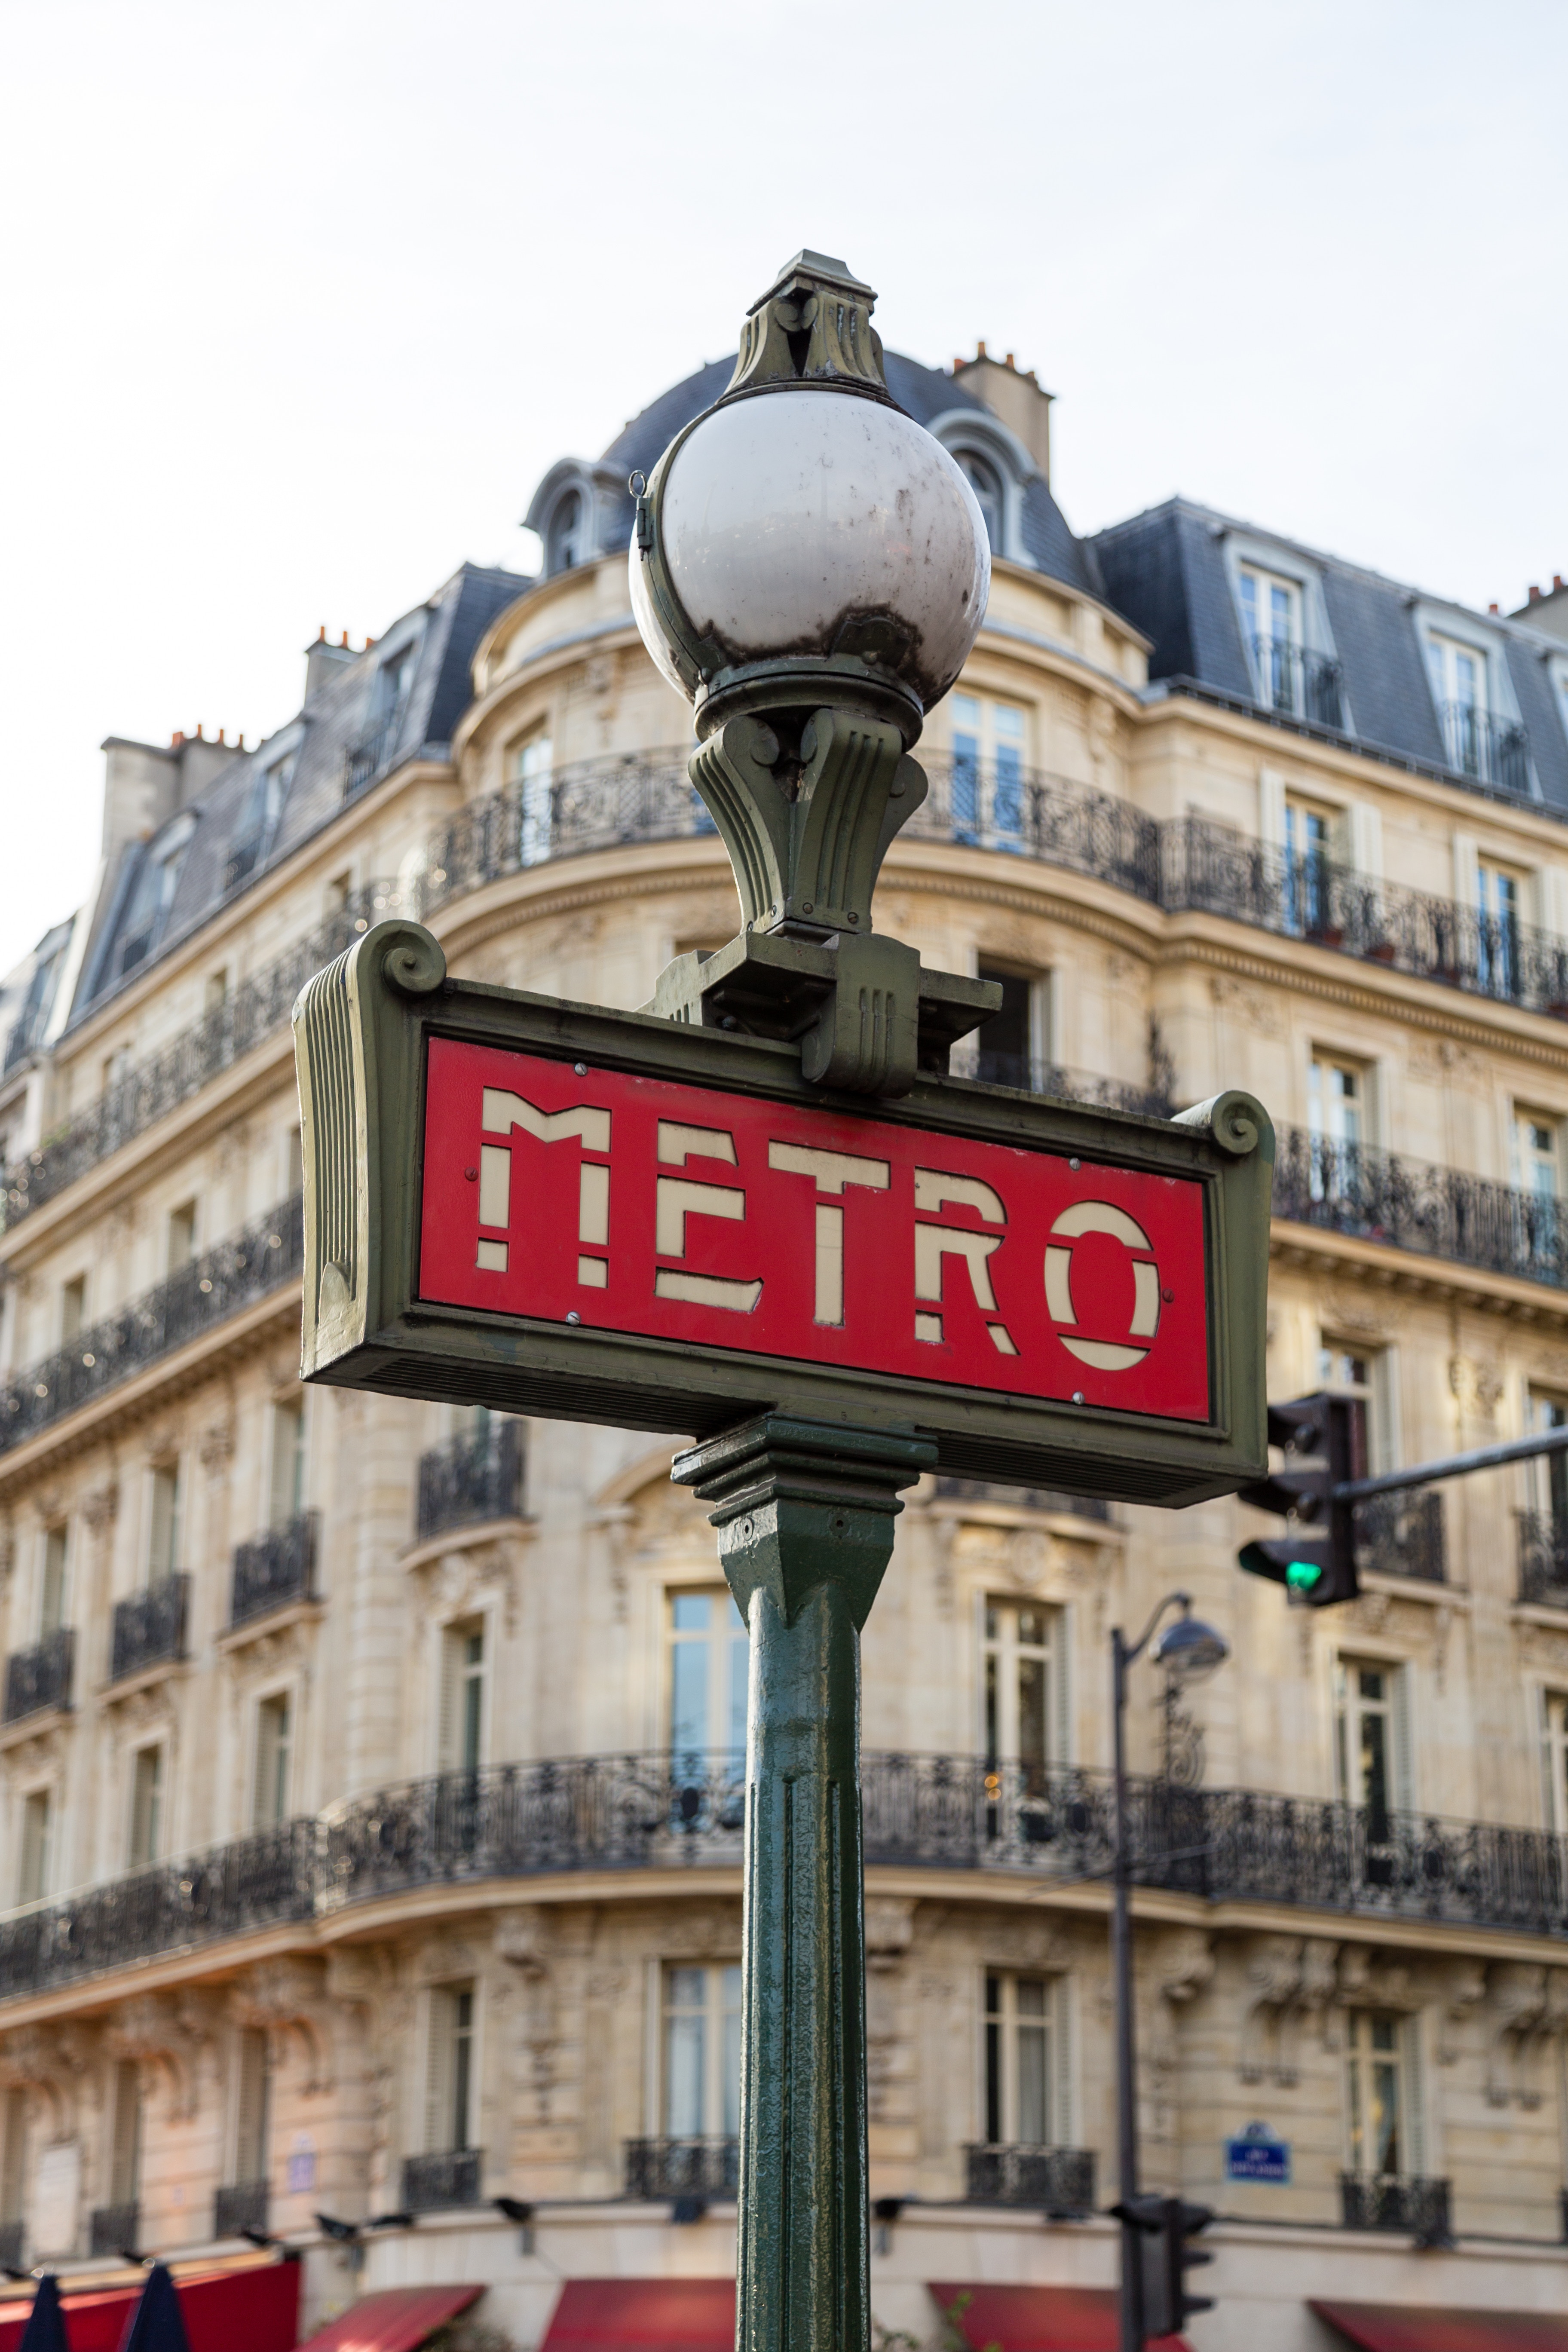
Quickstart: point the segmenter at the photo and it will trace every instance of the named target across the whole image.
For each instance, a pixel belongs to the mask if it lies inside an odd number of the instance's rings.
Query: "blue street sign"
[[[1289,2185],[1290,2180],[1290,2144],[1275,2137],[1266,2124],[1253,2121],[1239,2136],[1226,2140],[1226,2177],[1233,2180],[1264,2182],[1275,2185]]]

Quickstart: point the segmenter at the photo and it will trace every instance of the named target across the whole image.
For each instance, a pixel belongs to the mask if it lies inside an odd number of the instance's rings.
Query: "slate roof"
[[[236,756],[195,799],[149,839],[129,844],[109,885],[110,904],[72,1005],[73,1023],[108,1000],[126,981],[191,934],[332,818],[344,806],[352,759],[359,788],[423,750],[443,752],[471,695],[471,661],[478,642],[497,614],[532,584],[527,576],[465,564],[426,604],[401,617],[377,642],[330,676],[292,720],[250,752]],[[415,638],[418,647],[414,675],[400,712],[388,717],[381,701],[384,665]],[[267,772],[293,750],[294,770],[269,835],[259,830]],[[170,904],[160,912],[153,901],[159,856],[186,830],[190,833]],[[148,950],[126,967],[125,949],[146,932]],[[246,870],[233,873],[237,854]]]
[[[1232,533],[1279,551],[1279,558],[1319,583],[1332,643],[1315,648],[1341,664],[1351,742],[1374,755],[1436,771],[1487,796],[1516,800],[1527,796],[1458,773],[1449,767],[1422,640],[1417,610],[1461,612],[1454,604],[1184,499],[1176,499],[1102,531],[1089,543],[1110,602],[1151,640],[1150,676],[1153,681],[1185,681],[1242,702],[1256,702],[1258,694],[1224,547]],[[1568,818],[1568,727],[1549,665],[1563,646],[1526,625],[1490,614],[1469,614],[1501,654],[1529,742],[1530,798]]]

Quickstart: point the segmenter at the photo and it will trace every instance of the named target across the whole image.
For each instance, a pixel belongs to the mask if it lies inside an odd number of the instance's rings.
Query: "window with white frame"
[[[39,1569],[38,1639],[43,1642],[60,1630],[66,1622],[67,1585],[69,1549],[69,1529],[68,1522],[58,1522],[44,1528]]]
[[[1521,969],[1520,930],[1527,877],[1485,856],[1479,858],[1475,868],[1477,917],[1476,958],[1478,985],[1490,992],[1509,998],[1516,994]]]
[[[1386,1843],[1392,1813],[1408,1804],[1405,1671],[1384,1660],[1341,1656],[1335,1661],[1335,1749],[1337,1792],[1342,1801],[1366,1813],[1368,1843]]]
[[[417,663],[420,640],[416,636],[383,658],[377,675],[377,692],[381,709],[390,722],[401,716],[410,692]]]
[[[549,856],[552,831],[552,739],[548,727],[539,727],[512,747],[511,772],[519,805],[521,858],[524,865],[538,862]]]
[[[1348,2169],[1354,2175],[1373,2179],[1395,2179],[1410,2169],[1408,2152],[1406,2022],[1400,2017],[1356,2009],[1348,2013],[1346,2038],[1346,2110]]]
[[[1488,658],[1483,650],[1435,634],[1427,641],[1428,664],[1448,764],[1462,772],[1483,779],[1489,774],[1488,716],[1489,699]]]
[[[1004,846],[1022,840],[1024,775],[1026,762],[1027,713],[1022,705],[966,692],[952,694],[948,706],[951,760],[951,822],[957,839]]]
[[[182,1465],[178,1461],[155,1467],[152,1473],[144,1582],[151,1587],[179,1572],[183,1545],[184,1496]]]
[[[1331,913],[1331,879],[1329,868],[1334,847],[1336,822],[1331,813],[1293,794],[1286,794],[1281,817],[1281,881],[1286,928],[1296,936],[1318,938],[1328,926]]]
[[[984,2100],[985,2141],[994,2145],[1043,2146],[1059,2143],[1065,2135],[1062,2113],[1061,2011],[1066,1990],[1059,1979],[1036,1975],[988,1970],[984,1978]]]
[[[732,1765],[745,1755],[749,1647],[746,1625],[727,1586],[675,1590],[668,1595],[667,1637],[669,1747],[673,1756],[699,1767],[708,1756],[726,1758]]]
[[[584,500],[580,490],[568,489],[558,499],[549,518],[544,537],[545,567],[548,577],[579,566],[585,560],[586,541]]]
[[[1541,1693],[1542,1751],[1544,1828],[1560,1835],[1568,1834],[1568,1692],[1547,1689]]]
[[[1551,1522],[1549,1538],[1553,1567],[1562,1557],[1563,1545],[1568,1544],[1568,1453],[1561,1452],[1533,1458],[1526,1466],[1531,1508]],[[1532,1388],[1527,1397],[1528,1433],[1538,1434],[1568,1428],[1568,1400]]]
[[[291,1807],[292,1706],[289,1692],[270,1693],[258,1703],[256,1716],[251,1827],[258,1830],[276,1826],[288,1820]]]
[[[1361,1405],[1364,1459],[1369,1475],[1375,1475],[1396,1467],[1400,1451],[1396,1355],[1392,1349],[1372,1349],[1322,1332],[1317,1356],[1315,1386],[1352,1398]]]
[[[1300,583],[1253,564],[1240,566],[1238,586],[1244,634],[1261,699],[1274,709],[1296,712],[1300,705],[1300,665],[1302,636]]]
[[[1513,1180],[1517,1188],[1542,1201],[1555,1201],[1560,1192],[1560,1139],[1558,1123],[1553,1116],[1515,1106],[1512,1139]]]
[[[233,2180],[237,2184],[267,2184],[269,2173],[270,2110],[270,2074],[267,2032],[259,2028],[242,2028],[237,2033],[233,2062]]]
[[[161,1742],[139,1748],[132,1755],[128,1862],[132,1869],[146,1865],[161,1858],[163,1844],[165,1749]]]
[[[471,1982],[434,1987],[429,1997],[425,2138],[425,2149],[430,2153],[464,2151],[473,2147],[474,2066],[476,2023],[476,1988]]]
[[[0,2224],[16,2224],[24,2219],[26,2168],[26,2091],[15,2084],[5,2091],[0,2115]]]
[[[989,1598],[984,1604],[984,1737],[987,1761],[1021,1763],[1031,1784],[1037,1783],[1049,1764],[1063,1752],[1060,1727],[1056,1722],[1062,1631],[1059,1611],[1036,1601]]]
[[[1310,1058],[1308,1073],[1308,1124],[1310,1141],[1310,1191],[1313,1201],[1354,1200],[1362,1181],[1361,1148],[1368,1139],[1369,1082],[1367,1070],[1349,1059],[1314,1048]]]
[[[139,2063],[133,2060],[121,2060],[115,2064],[110,2082],[110,2137],[109,2172],[109,2203],[115,2208],[136,2206],[140,2197],[142,2147],[142,2100]]]
[[[274,1402],[270,1412],[268,1525],[275,1529],[285,1528],[303,1511],[306,1465],[304,1398],[295,1397]]]
[[[53,1794],[49,1789],[35,1789],[25,1793],[21,1806],[16,1900],[23,1905],[41,1900],[50,1891],[53,1837]]]
[[[667,1965],[662,1973],[660,2122],[663,2136],[672,2138],[731,2137],[738,2135],[741,2078],[742,1969],[738,1964],[692,1965]]]
[[[61,1285],[59,1296],[59,1339],[62,1347],[68,1347],[79,1338],[86,1321],[87,1301],[87,1276],[81,1273]]]
[[[1003,549],[1004,520],[1004,492],[1000,475],[989,459],[971,450],[961,448],[952,453],[955,462],[969,483],[981,510],[992,552],[999,556]]]
[[[480,1617],[445,1627],[442,1644],[438,1767],[442,1771],[477,1769],[483,1759],[487,1657],[486,1625]]]

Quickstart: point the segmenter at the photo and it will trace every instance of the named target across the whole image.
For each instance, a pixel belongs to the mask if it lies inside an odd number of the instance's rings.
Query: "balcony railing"
[[[302,1195],[297,1194],[118,1311],[79,1334],[67,1348],[28,1368],[0,1389],[0,1454],[261,1298],[300,1273],[302,1259]]]
[[[1435,1583],[1447,1581],[1443,1500],[1440,1488],[1429,1486],[1370,1498],[1353,1507],[1355,1559],[1359,1570]]]
[[[419,1461],[416,1524],[418,1538],[422,1541],[462,1526],[517,1517],[521,1508],[522,1448],[520,1424],[513,1419],[489,1419],[471,1436],[460,1435],[426,1453]]]
[[[6,1662],[4,1719],[8,1724],[47,1709],[69,1707],[74,1667],[75,1638],[73,1629],[61,1627],[27,1650],[11,1654]]]
[[[312,1597],[318,1528],[318,1514],[306,1511],[282,1525],[237,1547],[233,1556],[230,1625],[235,1628],[292,1602]]]
[[[733,2200],[738,2191],[739,2142],[736,2137],[654,2137],[633,2139],[625,2142],[624,2189],[626,2197],[649,2201],[686,2199]]]
[[[1568,1202],[1435,1164],[1287,1127],[1278,1129],[1272,1199],[1273,1217],[1530,1281],[1568,1286]]]
[[[1435,2246],[1451,2242],[1449,2181],[1410,2176],[1363,2176],[1341,2174],[1342,2221],[1346,2229],[1408,2234],[1425,2246]]]
[[[1342,667],[1337,659],[1283,639],[1256,635],[1250,639],[1250,651],[1260,699],[1270,709],[1340,730],[1345,725]]]
[[[1519,1532],[1519,1598],[1522,1601],[1568,1610],[1568,1522],[1553,1513],[1522,1509],[1517,1514]]]
[[[1447,701],[1438,705],[1447,765],[1463,775],[1520,793],[1530,792],[1530,747],[1528,732],[1521,723],[1461,702]]]
[[[0,1919],[0,2000],[16,1998],[168,1952],[428,1887],[591,1871],[740,1867],[744,1827],[744,1759],[621,1755],[500,1766],[406,1782],[184,1859],[156,1865]],[[1247,1900],[1287,1908],[1499,1928],[1568,1940],[1568,1839],[1553,1833],[1244,1790],[1186,1789],[1152,1778],[1130,1784],[1130,1837],[1135,1881],[1201,1900]],[[1112,1789],[1104,1772],[882,1752],[864,1759],[864,1853],[874,1866],[1025,1875],[1041,1886],[1107,1879],[1112,1851]]]
[[[930,781],[929,795],[904,829],[905,835],[996,848],[1100,880],[1156,904],[1160,895],[1160,827],[1156,822],[1123,798],[1037,771],[994,761],[977,761],[935,749],[921,752],[921,763]]]
[[[191,1582],[188,1573],[170,1575],[115,1605],[112,1624],[110,1680],[117,1682],[156,1664],[180,1659],[184,1654]]]
[[[986,1083],[1008,1087],[1049,1098],[1116,1109],[1147,1117],[1170,1118],[1174,1105],[1166,1086],[1142,1085],[1047,1063],[1027,1055],[999,1052],[966,1040],[954,1050],[951,1066],[954,1076],[975,1077]]]
[[[90,2214],[89,2234],[89,2252],[92,2256],[109,2254],[136,2248],[140,2210],[138,2201],[132,2201],[93,2209]]]
[[[410,2212],[426,2212],[479,2205],[481,2197],[482,2151],[471,2148],[423,2153],[405,2159],[402,2173],[402,2210]]]
[[[986,2143],[965,2146],[966,2199],[972,2204],[1033,2210],[1058,2219],[1078,2218],[1092,2212],[1095,2205],[1095,2158],[1092,2151],[1048,2145]]]
[[[220,2186],[215,2192],[214,2237],[220,2240],[249,2231],[267,2231],[269,2203],[269,2186],[266,2178]]]

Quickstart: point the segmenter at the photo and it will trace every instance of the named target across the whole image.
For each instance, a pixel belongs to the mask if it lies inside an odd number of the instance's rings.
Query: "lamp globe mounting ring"
[[[1163,1666],[1174,1681],[1186,1683],[1201,1679],[1222,1665],[1229,1654],[1229,1644],[1216,1630],[1191,1614],[1190,1604],[1159,1633],[1151,1652],[1153,1662]]]

